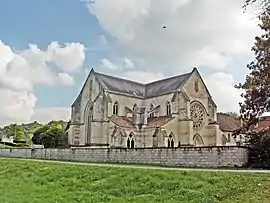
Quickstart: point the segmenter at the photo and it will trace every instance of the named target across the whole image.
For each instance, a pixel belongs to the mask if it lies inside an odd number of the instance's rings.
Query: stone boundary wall
[[[234,146],[225,146],[223,147],[191,147],[169,148],[139,148],[135,149],[117,148],[112,149],[106,148],[79,148],[57,149],[14,149],[0,149],[0,157],[7,157],[26,158],[41,159],[60,160],[86,162],[104,162],[123,163],[146,164],[153,164],[171,166],[194,167],[243,167],[248,161],[248,149],[244,147]]]

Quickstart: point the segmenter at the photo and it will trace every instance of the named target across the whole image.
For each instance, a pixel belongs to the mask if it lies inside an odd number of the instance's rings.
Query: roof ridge
[[[96,74],[108,77],[120,80],[134,83],[140,85],[145,86],[146,84],[134,81],[135,80],[131,80],[120,77],[109,75],[103,73],[95,72],[95,74]]]
[[[101,84],[103,84],[107,87],[103,87],[114,92],[125,93],[129,95],[135,96],[139,96],[139,97],[144,99],[149,98],[155,96],[159,96],[162,94],[167,94],[177,90],[184,85],[193,73],[195,71],[193,70],[190,72],[186,73],[177,75],[170,77],[165,78],[148,83],[142,83],[127,79],[124,78],[97,72],[92,71]]]
[[[116,79],[119,79],[125,81],[134,83],[145,86],[151,84],[153,84],[159,82],[168,80],[176,78],[180,76],[184,76],[187,75],[192,74],[192,71],[187,73],[180,74],[165,78],[158,80],[152,81],[154,82],[142,83],[138,82],[133,80],[127,79],[120,77],[109,75],[103,73],[97,72],[96,71],[93,73],[100,75]]]
[[[180,74],[173,76],[165,78],[151,82],[144,84],[147,85],[148,85],[156,83],[161,82],[172,79],[182,76],[186,76],[192,73],[193,72],[189,72],[189,73]]]

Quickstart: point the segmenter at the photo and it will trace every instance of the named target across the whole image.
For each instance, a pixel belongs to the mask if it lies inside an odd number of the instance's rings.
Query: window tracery
[[[132,134],[130,134],[127,140],[127,148],[134,148],[135,147],[135,143],[134,138]]]
[[[193,121],[193,127],[194,129],[198,129],[202,127],[204,123],[205,118],[204,111],[204,107],[198,102],[193,102],[190,107],[190,112],[191,118]]]
[[[168,138],[168,148],[174,148],[174,140],[172,134],[170,134]]]

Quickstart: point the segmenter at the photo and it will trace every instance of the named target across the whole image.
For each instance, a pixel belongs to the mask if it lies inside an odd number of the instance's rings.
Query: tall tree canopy
[[[24,130],[22,126],[16,124],[12,124],[10,127],[10,130],[7,135],[9,136],[7,137],[11,137],[11,136],[15,139],[13,140],[20,141],[21,141],[25,139]]]
[[[43,144],[45,148],[64,148],[68,147],[68,137],[65,131],[66,123],[62,121],[52,121],[48,123],[48,124],[41,127],[36,130],[33,134],[32,140],[34,144]]]
[[[242,97],[244,98],[244,102],[240,104],[240,112],[242,117],[246,122],[245,130],[249,129],[251,125],[255,124],[257,121],[257,116],[261,115],[266,109],[265,109],[270,102],[269,100],[270,96],[270,13],[266,13],[259,16],[260,23],[259,26],[262,29],[263,33],[262,35],[255,38],[255,43],[252,49],[255,55],[255,59],[249,64],[247,66],[250,71],[249,75],[246,76],[245,82],[236,87],[244,90]]]

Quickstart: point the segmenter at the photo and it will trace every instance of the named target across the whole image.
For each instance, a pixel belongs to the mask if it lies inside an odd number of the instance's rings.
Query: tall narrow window
[[[91,79],[90,82],[89,87],[90,85],[89,89],[92,90],[93,86],[93,81]]]
[[[134,139],[132,137],[131,144],[131,148],[134,148],[135,142],[134,144]]]
[[[172,138],[171,143],[171,148],[174,148],[174,140]]]
[[[166,108],[166,113],[167,115],[171,115],[171,105],[169,101],[167,101]]]
[[[137,108],[137,104],[134,104],[133,107],[133,117],[135,114],[135,109]]]
[[[135,143],[133,134],[131,133],[129,136],[128,140],[127,138],[127,148],[134,148],[135,147]]]
[[[173,137],[170,133],[168,140],[168,148],[174,148],[174,142]]]
[[[154,107],[152,103],[150,106],[150,111],[154,109]],[[150,113],[150,117],[154,117],[154,113]]]
[[[113,106],[113,115],[118,115],[119,111],[119,106],[118,102],[115,102]]]
[[[196,80],[194,84],[194,89],[196,93],[200,90],[199,89],[198,82]]]
[[[92,95],[93,82],[94,81],[90,80],[89,85],[89,97],[91,101]]]

